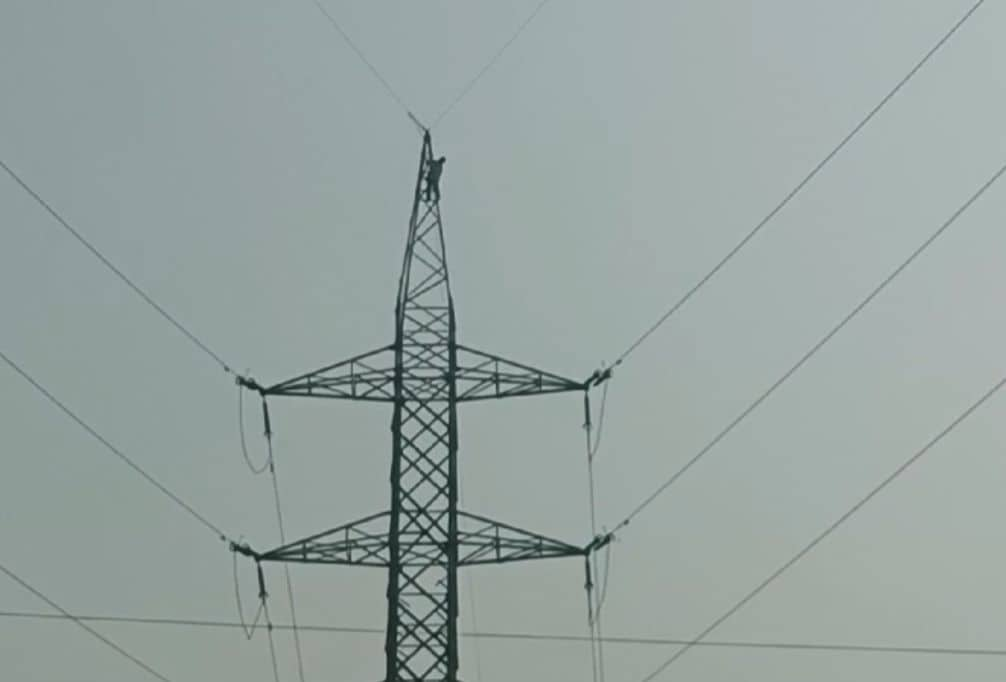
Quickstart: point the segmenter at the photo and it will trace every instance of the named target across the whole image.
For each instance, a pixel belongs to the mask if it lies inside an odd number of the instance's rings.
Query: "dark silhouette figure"
[[[442,156],[438,159],[428,161],[428,167],[426,175],[425,200],[430,202],[432,193],[433,200],[440,201],[440,193],[439,184],[446,158]]]

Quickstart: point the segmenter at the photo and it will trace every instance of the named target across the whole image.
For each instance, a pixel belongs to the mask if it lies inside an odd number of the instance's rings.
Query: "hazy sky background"
[[[578,378],[613,358],[736,243],[892,86],[971,5],[971,0],[588,1],[553,0],[434,133],[435,150],[446,155],[443,211],[462,341]],[[237,368],[272,382],[391,341],[393,303],[420,140],[409,121],[309,1],[1,0],[0,5],[0,156],[125,271]],[[616,547],[605,624],[608,635],[691,638],[952,420],[1006,370],[1004,185],[995,187],[799,374],[623,532]],[[741,255],[620,368],[612,382],[598,473],[600,521],[613,525],[769,385],[1005,162],[1004,3],[988,2],[906,89]],[[246,472],[239,450],[235,387],[227,375],[136,298],[4,175],[0,180],[0,346],[91,424],[226,531],[264,548],[277,543],[269,483]],[[982,647],[1004,647],[1004,396],[993,400],[839,532],[723,627],[713,639]],[[0,373],[3,472],[0,476],[0,560],[67,608],[78,613],[234,619],[231,555],[219,542],[4,368]],[[461,466],[467,509],[580,543],[589,536],[581,400],[573,395],[465,407],[461,415]],[[431,122],[538,2],[335,2],[327,6],[419,116]],[[387,507],[390,410],[363,405],[276,399],[272,410],[288,534],[300,537]],[[693,650],[658,680],[785,682],[1003,680],[1006,658]],[[585,634],[582,563],[572,560],[474,570],[479,630]],[[247,643],[239,631],[100,624],[101,630],[175,680],[271,680],[264,634]],[[0,663],[5,681],[145,680],[143,673],[68,622],[0,620]],[[294,566],[301,623],[384,627],[384,573],[363,569]],[[587,645],[491,640],[480,644],[481,681],[590,679]],[[382,636],[303,634],[308,679],[369,682],[383,675]],[[671,647],[609,645],[608,680],[636,682],[674,652]],[[47,610],[17,585],[0,578],[0,610]],[[280,570],[269,571],[275,620],[287,621]],[[296,676],[291,639],[278,635],[284,681]],[[463,641],[462,677],[479,682],[473,642]],[[247,407],[255,456],[262,457],[258,406]],[[253,573],[241,564],[244,601],[254,603]],[[472,629],[466,588],[462,628]]]

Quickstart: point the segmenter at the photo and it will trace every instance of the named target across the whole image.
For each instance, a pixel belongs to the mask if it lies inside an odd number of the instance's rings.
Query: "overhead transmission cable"
[[[418,120],[407,105],[404,100],[358,46],[326,7],[318,0],[312,0],[313,3],[324,16],[345,42],[383,87],[388,94],[409,117],[418,123]]]
[[[470,632],[479,633],[474,578],[471,571],[465,571],[466,584],[469,600],[469,611],[472,623]],[[474,638],[474,646],[476,677],[477,682],[483,682],[482,652],[479,639],[476,634]],[[458,501],[459,507],[464,508],[464,486],[460,476],[458,478],[458,490],[459,496]]]
[[[1005,163],[945,221],[875,287],[771,385],[749,404],[680,468],[639,504],[615,527],[616,531],[630,523],[632,519],[649,506],[720,442],[795,374],[900,275],[947,230],[1006,172]]]
[[[472,628],[475,633],[479,632],[477,613],[474,579],[470,570],[466,572],[467,591],[469,596],[469,610],[472,621]],[[474,635],[474,649],[476,665],[476,682],[483,682],[483,668],[481,648],[479,638],[476,634]]]
[[[832,523],[760,583],[715,620],[693,639],[696,643],[700,642],[750,602],[837,530],[934,447],[1006,385],[1006,376],[1003,377],[955,418],[920,449],[899,466]],[[684,655],[695,644],[689,644],[684,646],[654,671],[644,678],[642,682],[650,682]]]
[[[598,593],[596,603],[594,599],[594,581],[600,578],[597,552],[593,551],[585,559],[588,563],[587,571],[588,623],[591,639],[592,673],[594,682],[606,682],[606,672],[604,654],[602,607],[603,603],[602,593]],[[585,430],[585,448],[587,463],[589,517],[592,541],[598,537],[596,486],[594,460],[599,451],[608,392],[610,382],[605,381],[599,419],[597,439],[594,441],[592,417],[589,392],[584,393]],[[611,544],[609,540],[605,548],[609,560]],[[608,577],[605,573],[603,588],[606,592]],[[611,561],[606,561],[606,571]]]
[[[0,359],[18,374],[38,392],[114,455],[137,473],[145,480],[182,509],[222,541],[231,542],[230,538],[215,524],[168,488],[121,450],[114,445],[80,417],[19,365],[0,350]]]
[[[288,598],[290,607],[293,637],[298,668],[299,682],[304,682],[305,677],[301,643],[297,621],[296,610],[292,579],[288,563],[284,563],[283,567]],[[269,467],[274,497],[276,515],[280,538],[280,546],[286,546],[285,526],[283,517],[281,500],[276,472],[276,468],[271,441],[271,432],[267,431],[267,438],[269,442]]]
[[[263,596],[261,603],[266,623],[267,637],[274,680],[274,682],[280,682],[280,676],[273,632],[274,628],[269,612],[267,601]]]
[[[130,653],[110,639],[84,622],[84,620],[72,614],[16,574],[4,565],[0,564],[0,570],[12,580],[60,613],[58,614],[43,614],[47,616],[70,620],[111,649],[162,682],[171,682],[169,678],[160,673],[135,655]]]
[[[371,73],[397,105],[421,128],[425,130],[426,126],[416,117],[403,98],[357,44],[320,0],[312,0],[313,3]],[[550,0],[542,0],[517,28],[508,40],[502,44],[478,72],[474,74],[445,109],[437,116],[431,128],[435,128],[470,92],[481,79],[499,60],[506,51],[518,38]]]
[[[705,648],[720,648],[786,650],[827,653],[832,652],[847,653],[1006,657],[1006,648],[979,648],[894,645],[872,645],[845,643],[730,640],[694,640],[675,638],[606,636],[604,641],[609,644],[640,646],[691,646]],[[42,620],[59,620],[72,619],[87,622],[96,622],[143,626],[157,626],[205,629],[242,629],[243,623],[217,620],[154,618],[118,616],[78,615],[70,617],[62,614],[19,611],[0,611],[0,618]],[[584,643],[590,639],[585,635],[575,635],[511,632],[467,631],[459,634],[466,638],[513,641]],[[386,631],[381,628],[311,625],[298,625],[302,632],[383,636]],[[293,625],[275,623],[274,630],[291,630]]]
[[[224,371],[230,374],[235,374],[230,365],[218,354],[155,300],[111,261],[90,241],[78,230],[71,225],[58,211],[30,186],[8,165],[0,158],[0,165],[21,188],[28,194],[54,219],[108,269],[123,282],[148,305],[198,348],[221,366]]]
[[[454,99],[435,119],[432,127],[436,128],[439,124],[475,86],[481,79],[499,60],[503,54],[518,38],[528,26],[538,15],[550,0],[542,0],[529,15],[518,27],[509,39],[496,51],[482,68],[471,78]]]
[[[254,475],[260,475],[268,471],[272,463],[272,457],[271,440],[267,456],[261,465],[256,465],[252,462],[247,443],[245,425],[243,400],[244,388],[238,385],[238,424],[240,444],[243,458],[248,469]]]
[[[896,85],[840,140],[838,144],[829,151],[793,189],[788,193],[719,261],[663,314],[622,352],[614,363],[617,367],[688,302],[696,293],[714,277],[818,175],[820,171],[832,161],[909,82],[971,17],[986,0],[978,0],[928,51]]]
[[[253,637],[263,613],[264,607],[264,600],[260,598],[258,610],[250,622],[246,621],[238,574],[238,568],[237,553],[232,551],[232,568],[235,598],[240,627],[246,639],[250,641]]]
[[[258,475],[268,471],[271,479],[274,507],[280,539],[280,546],[286,546],[285,526],[280,492],[276,470],[276,461],[273,443],[273,435],[267,400],[262,394],[262,409],[264,428],[263,434],[266,441],[267,455],[264,463],[258,468],[252,463],[248,451],[245,432],[243,402],[242,398],[243,388],[239,387],[239,396],[238,403],[240,440],[243,458],[252,474]],[[288,565],[284,564],[284,574],[291,615],[292,630],[298,668],[298,676],[301,682],[305,680],[302,650],[297,621],[295,601],[291,573]],[[266,604],[266,596],[263,585],[260,596],[261,608],[267,618],[267,626],[271,628],[271,622],[268,618],[268,612]],[[242,613],[240,596],[238,596],[239,615]],[[270,653],[274,656],[274,645],[270,641]],[[237,577],[235,568],[235,587],[237,590]]]

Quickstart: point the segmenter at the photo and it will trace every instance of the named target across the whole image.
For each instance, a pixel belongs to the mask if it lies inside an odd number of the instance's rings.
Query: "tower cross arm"
[[[381,512],[264,552],[256,552],[246,545],[232,545],[232,550],[261,562],[276,562],[384,567],[389,565],[388,512]],[[611,540],[606,536],[599,536],[585,546],[576,545],[470,513],[459,512],[457,537],[458,567],[584,556],[598,550]],[[425,558],[436,554],[449,539],[443,524],[444,514],[420,512],[413,515],[403,532],[401,542],[409,549],[407,564],[421,565]]]
[[[459,344],[457,348],[457,365],[456,374],[458,402],[466,402],[576,391],[583,391],[609,378],[610,372],[596,372],[586,380],[576,380]]]
[[[262,553],[254,554],[258,561],[318,564],[328,564],[387,567],[389,563],[388,548],[388,512],[380,512],[326,531],[301,539]]]
[[[265,396],[290,396],[380,402],[390,402],[394,400],[395,359],[393,346],[387,345],[268,386],[262,386],[251,378],[239,377],[238,383]]]
[[[591,544],[585,547],[575,545],[484,517],[464,512],[459,512],[459,566],[468,566],[583,556],[593,549]]]
[[[289,396],[375,402],[395,402],[395,348],[391,344],[265,387],[249,377],[238,377],[239,384],[264,396]],[[454,372],[457,402],[469,402],[585,390],[608,379],[611,372],[596,372],[585,380],[574,379],[459,344],[456,351],[456,368]],[[444,388],[449,378],[445,373],[411,368],[402,375],[403,389],[407,395],[424,397],[432,402],[447,400],[448,392]],[[430,349],[409,347],[409,353],[430,355]]]

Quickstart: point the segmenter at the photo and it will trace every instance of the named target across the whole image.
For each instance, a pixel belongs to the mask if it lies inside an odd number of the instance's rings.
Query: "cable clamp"
[[[253,558],[256,562],[260,561],[261,556],[256,552],[246,543],[240,543],[231,541],[228,546],[232,552]]]
[[[263,395],[266,389],[259,384],[250,376],[235,375],[235,383],[240,386],[257,392]]]
[[[585,556],[589,557],[589,555],[602,549],[615,540],[615,536],[614,532],[608,532],[597,536],[583,549]]]
[[[583,386],[585,390],[598,386],[611,378],[613,373],[612,367],[606,367],[608,368],[602,367],[594,371],[588,379],[584,382]]]

